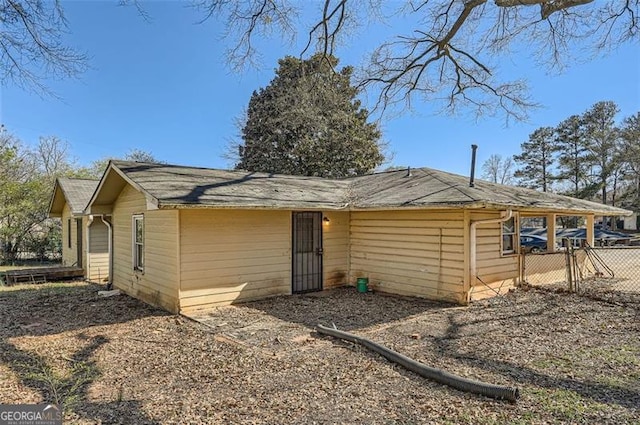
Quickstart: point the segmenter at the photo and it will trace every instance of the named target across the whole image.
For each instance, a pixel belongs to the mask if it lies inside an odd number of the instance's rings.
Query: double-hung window
[[[516,221],[514,216],[508,220],[502,223],[502,254],[505,255],[513,254],[516,252],[517,242],[517,238]]]
[[[132,242],[133,262],[133,266],[134,270],[144,271],[144,215],[134,215],[132,219],[132,225],[133,235]]]

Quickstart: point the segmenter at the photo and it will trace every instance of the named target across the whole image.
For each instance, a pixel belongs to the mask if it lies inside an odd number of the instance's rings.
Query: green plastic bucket
[[[368,283],[369,279],[365,277],[360,277],[362,278],[357,278],[357,291],[361,293],[366,293],[368,290]]]

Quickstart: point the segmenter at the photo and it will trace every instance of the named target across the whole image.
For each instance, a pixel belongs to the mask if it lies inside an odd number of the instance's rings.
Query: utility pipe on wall
[[[477,276],[477,239],[476,235],[477,231],[476,229],[478,224],[483,224],[502,223],[509,220],[513,217],[513,211],[509,209],[501,213],[501,218],[478,220],[472,220],[470,224],[470,281],[471,279],[470,286],[466,294],[466,298],[467,304],[470,300],[470,294],[476,280]]]
[[[90,263],[90,227],[93,221],[94,216],[89,214],[86,227],[86,242],[85,249],[86,255],[85,270],[85,281],[91,281],[90,270],[91,270]]]
[[[100,215],[102,222],[107,226],[108,230],[108,256],[109,260],[108,273],[108,278],[107,289],[110,290],[112,289],[113,279],[113,261],[112,238],[112,226],[109,222],[104,219],[104,215]]]
[[[469,187],[475,187],[475,175],[476,157],[476,153],[478,146],[474,144],[471,145],[472,149],[472,156],[471,163],[470,178]]]

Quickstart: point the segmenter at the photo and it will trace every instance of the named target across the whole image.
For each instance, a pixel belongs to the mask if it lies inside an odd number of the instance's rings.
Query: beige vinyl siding
[[[327,223],[323,223],[323,249],[324,253],[323,258],[323,288],[328,289],[344,285],[348,283],[349,260],[349,212],[342,212],[326,211],[323,216],[331,220]]]
[[[89,247],[87,255],[88,261],[88,269],[87,278],[94,282],[102,283],[108,278],[109,272],[109,254],[108,227],[102,221],[100,217],[96,217],[89,227]]]
[[[178,210],[146,210],[145,196],[127,184],[114,204],[112,220],[113,226],[113,247],[114,251],[113,278],[114,286],[135,297],[173,312],[178,312],[178,288],[179,284],[178,267]],[[134,271],[132,260],[132,216],[136,214],[144,214],[144,244],[145,266],[144,271]]]
[[[351,230],[350,236],[351,284],[359,277],[368,277],[370,285],[376,290],[404,295],[459,302],[463,302],[464,256],[464,223],[462,211],[353,211],[350,216]]]
[[[517,253],[505,255],[502,254],[501,237],[501,223],[490,223],[488,224],[478,224],[477,229],[476,247],[477,263],[477,276],[479,280],[475,281],[472,276],[472,283],[471,300],[479,299],[494,295],[498,292],[503,293],[516,284],[519,276],[519,257]],[[473,212],[470,220],[500,219],[500,211],[493,212]],[[519,225],[516,218],[516,227]]]
[[[88,273],[87,270],[87,258],[88,258],[86,234],[88,222],[88,216],[84,216],[76,218],[81,221],[82,232],[81,237],[82,261],[82,267],[84,271],[84,275],[86,279]],[[77,223],[74,225],[77,226]]]
[[[81,220],[83,232],[82,236],[82,242],[81,246],[82,250],[82,266],[85,271],[85,277],[86,275],[86,264],[87,257],[85,237],[86,225],[88,220],[86,216],[80,217],[73,217],[69,206],[66,202],[62,212],[61,222],[62,220],[62,262],[64,266],[78,266],[78,260],[77,249],[78,243],[77,226],[77,220]],[[69,233],[69,218],[71,221],[71,247],[69,247],[69,241],[68,237]]]
[[[291,211],[255,210],[186,210],[180,210],[180,245],[181,253],[180,272],[181,278],[180,307],[181,311],[189,311],[237,302],[263,298],[269,296],[291,293]]]

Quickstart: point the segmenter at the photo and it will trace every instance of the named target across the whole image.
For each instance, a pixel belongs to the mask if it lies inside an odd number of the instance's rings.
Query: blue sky
[[[159,159],[172,163],[228,169],[231,165],[223,156],[229,141],[237,138],[236,120],[241,116],[252,92],[270,81],[279,58],[287,54],[298,55],[305,40],[289,45],[276,38],[259,44],[263,56],[261,69],[235,74],[226,67],[224,52],[229,45],[221,37],[224,31],[222,24],[213,20],[197,25],[200,14],[178,2],[144,3],[151,20],[145,23],[132,7],[118,7],[115,1],[63,2],[70,27],[69,43],[91,55],[91,69],[76,80],[54,81],[48,83],[61,99],[43,98],[11,86],[2,87],[0,103],[0,123],[27,144],[34,145],[40,136],[54,135],[68,141],[73,155],[82,166],[106,156],[120,156],[135,148],[151,152]],[[621,109],[620,118],[640,111],[640,49],[638,45],[626,45],[602,58],[571,66],[561,75],[550,74],[535,66],[527,52],[516,52],[500,61],[502,72],[509,78],[526,78],[530,84],[532,99],[544,106],[531,112],[529,122],[506,125],[503,117],[487,117],[478,121],[468,115],[450,116],[437,115],[429,104],[414,104],[414,109],[383,121],[383,134],[394,157],[389,165],[426,166],[463,174],[468,173],[471,143],[479,144],[478,159],[480,164],[492,154],[512,155],[519,152],[521,143],[538,127],[556,124],[570,115],[581,113],[599,100],[614,100]],[[377,39],[394,29],[371,26],[336,51],[342,65],[358,64]]]

